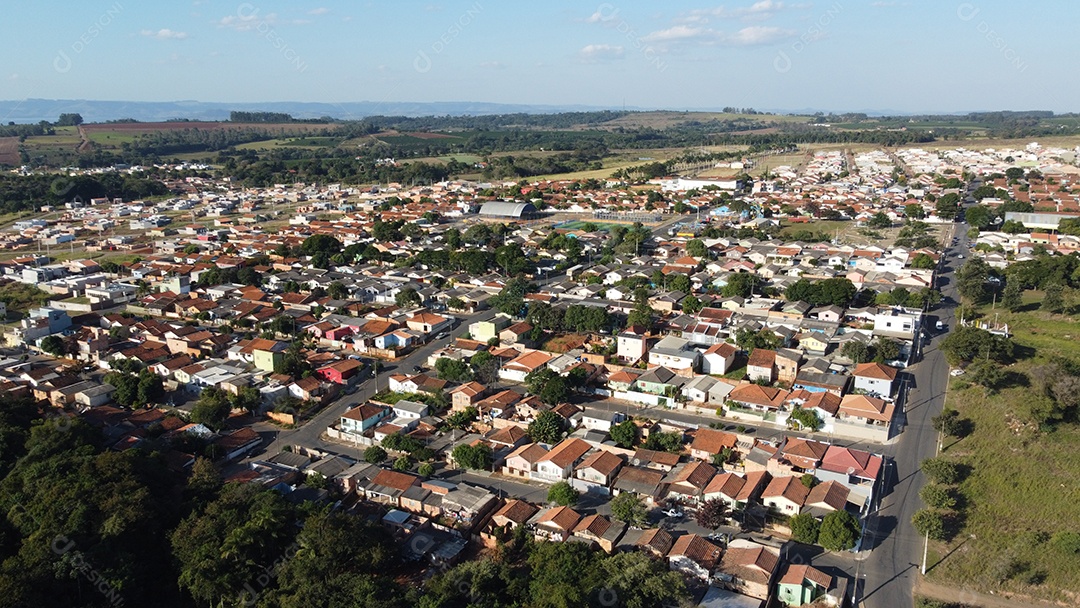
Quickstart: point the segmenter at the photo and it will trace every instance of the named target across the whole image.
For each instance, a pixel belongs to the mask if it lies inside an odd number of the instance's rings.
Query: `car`
[[[666,516],[676,518],[681,517],[685,514],[681,510],[676,508],[672,508],[665,511],[664,512]]]
[[[935,325],[936,329],[940,331],[944,329],[944,324],[942,321],[938,320]]]
[[[413,366],[412,371],[415,373],[422,373],[424,369],[419,366]]]
[[[964,259],[964,255],[962,254],[958,254],[957,257],[959,259]]]
[[[955,368],[950,371],[950,376],[956,377],[964,374],[965,370],[959,368]]]
[[[444,339],[448,337],[448,334],[445,332],[441,332],[435,336],[435,340],[440,340]]]
[[[723,533],[714,532],[706,536],[706,539],[712,541],[726,541],[727,535]]]

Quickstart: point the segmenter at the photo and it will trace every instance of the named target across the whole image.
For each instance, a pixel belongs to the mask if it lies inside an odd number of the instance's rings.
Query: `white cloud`
[[[585,23],[605,23],[613,21],[616,17],[618,10],[608,5],[602,5],[591,15],[585,19]]]
[[[712,19],[740,19],[748,21],[758,21],[770,19],[777,13],[786,10],[794,10],[810,8],[811,4],[801,3],[789,3],[778,0],[760,0],[748,6],[731,8],[723,6],[707,9],[696,9],[679,16],[676,20],[683,23],[707,23]]]
[[[277,16],[274,12],[263,16],[256,11],[251,11],[245,14],[241,14],[229,15],[221,19],[218,23],[219,27],[225,27],[239,31],[248,31],[253,29],[261,23],[272,25],[277,21]]]
[[[160,40],[182,40],[188,38],[189,35],[185,32],[175,31],[167,28],[163,28],[156,31],[150,30],[141,30],[141,36],[150,37]]]
[[[644,40],[650,42],[667,42],[717,36],[719,33],[714,30],[700,27],[693,27],[685,25],[676,25],[669,28],[652,32],[643,37]]]
[[[328,14],[330,11],[330,9],[325,7],[319,7],[308,11],[308,15],[318,16]]]
[[[727,43],[732,45],[749,46],[769,43],[789,37],[795,34],[795,32],[777,27],[757,26],[752,26],[741,29],[727,39]]]
[[[603,44],[591,44],[582,48],[578,54],[580,59],[587,62],[596,62],[607,61],[617,59],[623,56],[624,50],[622,46]]]
[[[652,32],[643,37],[644,41],[655,43],[659,45],[695,42],[707,45],[747,46],[765,44],[793,36],[796,32],[792,30],[769,26],[749,26],[732,33],[701,27],[694,27],[686,25],[676,25],[669,28]]]

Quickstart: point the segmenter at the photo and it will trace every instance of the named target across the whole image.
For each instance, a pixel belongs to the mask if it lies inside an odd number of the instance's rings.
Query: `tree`
[[[611,500],[610,505],[613,517],[629,525],[641,527],[647,522],[648,509],[642,500],[637,494],[630,492],[623,492]]]
[[[543,403],[553,406],[564,402],[569,398],[571,391],[566,379],[560,376],[556,376],[544,385],[538,394],[538,396]]]
[[[841,355],[857,364],[869,362],[872,359],[870,349],[866,344],[856,340],[847,340],[841,349]]]
[[[1007,280],[1005,287],[1002,293],[1001,305],[1012,312],[1016,312],[1022,305],[1023,289],[1018,282]]]
[[[952,509],[956,504],[956,500],[949,488],[936,484],[928,484],[921,489],[919,495],[923,502],[930,507],[940,509]]]
[[[437,373],[440,379],[446,380],[452,382],[458,382],[462,383],[467,382],[472,379],[472,373],[467,362],[460,360],[441,357],[436,360],[435,367]]]
[[[989,208],[980,205],[966,208],[964,213],[966,222],[970,225],[979,229],[983,230],[990,226],[993,219],[993,215]]]
[[[925,215],[925,212],[921,204],[912,203],[905,205],[904,210],[905,217],[912,220],[924,219]]]
[[[939,458],[931,458],[923,461],[920,467],[923,472],[933,483],[950,485],[956,483],[960,480],[960,471],[958,467],[955,463]]]
[[[1045,287],[1044,292],[1044,297],[1040,306],[1041,309],[1053,313],[1061,312],[1065,306],[1064,297],[1064,288],[1059,284],[1050,284]]]
[[[386,460],[388,455],[385,449],[377,445],[373,445],[364,450],[363,455],[365,462],[372,464],[378,464]]]
[[[232,409],[227,393],[215,387],[208,387],[203,389],[199,399],[193,408],[190,416],[191,422],[205,425],[214,430],[221,430]]]
[[[984,302],[989,298],[990,293],[986,286],[989,276],[989,266],[980,258],[975,257],[968,260],[956,273],[957,288],[961,296],[970,300],[976,304]]]
[[[548,501],[560,506],[572,506],[576,504],[579,498],[579,492],[575,489],[566,481],[561,481],[552,485],[548,492],[547,497]]]
[[[434,464],[427,462],[425,462],[420,464],[417,471],[419,475],[426,478],[431,477],[434,473]]]
[[[794,421],[798,423],[798,430],[804,430],[817,431],[823,424],[823,422],[814,411],[803,409],[799,406],[795,406],[789,416],[789,421]]]
[[[937,264],[933,257],[925,253],[918,253],[911,259],[911,267],[918,269],[934,269]]]
[[[686,243],[686,252],[688,256],[699,258],[704,258],[708,257],[708,251],[702,240],[698,239],[692,239]]]
[[[867,226],[871,228],[878,228],[876,229],[889,228],[892,224],[892,222],[888,215],[882,211],[879,211],[867,221]]]
[[[478,412],[477,408],[471,406],[452,414],[445,419],[448,426],[455,429],[464,429],[470,426],[474,421],[478,419]]]
[[[699,505],[695,518],[697,524],[704,528],[714,530],[720,527],[725,521],[725,514],[726,506],[723,500],[718,498],[714,498],[705,501]]]
[[[41,339],[40,346],[41,350],[56,357],[63,357],[66,353],[65,343],[61,337],[56,335],[49,335]]]
[[[162,378],[149,370],[143,370],[139,375],[137,385],[136,403],[140,405],[146,405],[158,402],[164,395],[164,388]],[[256,400],[254,405],[257,405],[260,399],[260,395],[257,390],[249,387],[244,387],[241,391],[241,395],[250,400],[251,394],[253,392]],[[241,406],[250,411],[249,401],[244,401]]]
[[[395,304],[402,308],[406,308],[418,306],[422,303],[421,297],[417,291],[410,287],[399,291],[395,296]]]
[[[637,442],[637,427],[632,420],[626,420],[611,427],[610,434],[612,440],[621,447],[627,449],[631,449]]]
[[[959,411],[952,409],[944,409],[940,415],[932,417],[932,424],[934,429],[942,433],[947,437],[952,436],[958,436],[962,431],[964,425],[959,416]]]
[[[528,426],[528,434],[534,441],[549,444],[555,444],[561,439],[564,428],[564,419],[556,413],[549,411],[544,411],[539,413],[536,417]]]
[[[944,517],[941,512],[931,508],[927,508],[916,511],[912,517],[912,525],[920,535],[924,535],[935,540],[943,540],[947,537]]]
[[[967,376],[968,380],[985,388],[992,392],[1002,387],[1005,383],[1007,379],[1007,375],[1000,365],[989,361],[978,361],[971,364],[967,369]]]
[[[900,347],[897,342],[881,335],[875,343],[874,347],[875,355],[874,360],[880,363],[897,360],[900,356]]]
[[[853,549],[860,538],[861,528],[858,518],[846,511],[832,511],[823,517],[818,536],[818,543],[825,549],[831,551],[843,551]]]
[[[392,466],[395,471],[403,472],[409,470],[411,467],[412,461],[409,455],[404,454],[396,458]]]
[[[667,432],[660,432],[654,431],[649,434],[644,446],[646,449],[676,453],[682,452],[684,443],[682,433],[677,431]]]
[[[75,126],[83,124],[83,117],[78,113],[61,113],[55,124],[58,126]]]
[[[957,365],[974,361],[978,359],[989,360],[1004,364],[1012,360],[1014,347],[1011,340],[1003,336],[998,336],[980,328],[972,327],[960,327],[950,333],[941,343],[941,347],[945,354],[948,362],[952,365]]]
[[[731,297],[735,296],[747,298],[754,290],[760,286],[761,279],[758,275],[751,273],[735,273],[729,277],[728,281],[721,290],[721,294],[725,297]]]
[[[799,543],[808,544],[817,544],[820,527],[820,523],[814,516],[809,513],[802,513],[789,518],[789,527],[792,532],[792,539]]]
[[[935,208],[937,215],[943,219],[952,220],[958,216],[960,208],[960,198],[958,194],[954,193],[949,193],[940,197],[935,204]]]
[[[473,446],[463,443],[455,447],[452,452],[452,457],[455,463],[462,468],[476,470],[490,470],[493,462],[493,454],[491,448],[483,444]]]

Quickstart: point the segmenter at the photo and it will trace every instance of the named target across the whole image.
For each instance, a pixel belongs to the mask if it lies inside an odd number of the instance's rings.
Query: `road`
[[[381,362],[377,378],[370,376],[359,384],[356,391],[342,396],[329,404],[298,428],[293,430],[280,430],[270,423],[260,423],[253,426],[261,435],[273,439],[264,449],[256,451],[245,460],[259,459],[280,452],[284,446],[300,445],[321,450],[340,453],[346,452],[342,444],[321,439],[328,426],[340,419],[341,415],[349,409],[367,401],[378,392],[376,385],[382,390],[386,389],[389,375],[393,373],[411,374],[413,366],[423,366],[432,353],[446,346],[454,339],[467,333],[469,324],[479,321],[489,320],[495,316],[496,310],[486,310],[470,315],[457,315],[459,322],[446,338],[430,342],[414,350],[405,356],[393,362]]]
[[[957,246],[947,246],[937,285],[945,298],[933,313],[948,326],[945,332],[932,332],[932,338],[924,344],[922,360],[908,369],[909,391],[904,416],[905,428],[897,440],[885,450],[890,459],[885,469],[883,487],[877,510],[868,521],[864,548],[873,549],[860,564],[856,572],[856,599],[869,608],[889,608],[913,606],[913,587],[920,575],[924,538],[916,533],[910,523],[912,515],[924,506],[917,493],[925,482],[919,467],[922,460],[935,456],[938,448],[938,434],[932,427],[931,418],[943,410],[948,379],[948,365],[939,347],[948,330],[953,327],[953,312],[958,299],[953,272],[963,263],[955,257],[959,253],[967,254],[967,224],[958,223],[953,226]]]

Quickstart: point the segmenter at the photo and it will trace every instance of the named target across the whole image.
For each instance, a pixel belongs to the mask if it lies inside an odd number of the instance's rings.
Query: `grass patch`
[[[964,439],[946,438],[944,456],[969,468],[971,473],[959,484],[962,527],[951,543],[937,547],[946,558],[930,572],[932,577],[953,583],[978,584],[981,588],[1013,592],[1075,605],[1080,601],[1080,554],[1063,549],[1051,540],[1060,531],[1080,532],[1080,488],[1075,481],[1080,478],[1080,425],[1063,424],[1048,432],[1041,432],[1035,423],[1026,419],[1031,387],[1017,386],[992,394],[960,378],[953,380],[947,404],[973,423],[974,431]],[[1022,351],[1035,353],[1032,357],[1009,366],[1008,371],[1023,373],[1057,356],[1080,360],[1080,328],[1073,319],[1040,311],[1012,313],[996,310],[1000,322],[1009,322],[1013,338]],[[1039,294],[1027,294],[1025,301]]]
[[[14,312],[20,315],[27,313],[30,309],[42,306],[50,300],[51,295],[33,285],[17,282],[12,282],[0,286],[0,300],[6,304],[9,315]]]

